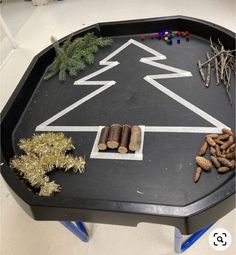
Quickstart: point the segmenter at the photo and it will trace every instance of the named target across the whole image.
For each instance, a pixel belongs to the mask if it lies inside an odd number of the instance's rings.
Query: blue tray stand
[[[179,254],[184,252],[185,251],[190,247],[207,231],[213,224],[211,224],[191,235],[186,241],[182,242],[183,238],[183,236],[178,228],[175,228],[175,242],[174,247],[175,253]],[[60,223],[70,231],[82,241],[84,242],[88,242],[89,240],[89,236],[85,226],[81,221],[75,221],[75,223],[74,223],[70,221],[60,221]]]

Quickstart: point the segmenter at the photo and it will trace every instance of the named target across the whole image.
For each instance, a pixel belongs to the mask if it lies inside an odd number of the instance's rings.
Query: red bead
[[[143,42],[145,40],[145,36],[143,35],[141,35],[140,38]]]
[[[190,39],[188,35],[186,38],[186,41],[189,41]]]
[[[180,36],[181,32],[179,31],[177,31],[176,35],[177,33],[177,36]]]
[[[189,36],[189,32],[187,31],[185,32],[186,36]]]

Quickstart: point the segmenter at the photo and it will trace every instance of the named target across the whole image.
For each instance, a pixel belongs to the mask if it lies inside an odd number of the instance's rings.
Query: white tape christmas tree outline
[[[120,64],[118,61],[109,61],[111,59],[127,47],[132,44],[139,47],[148,52],[154,55],[154,57],[149,57],[141,58],[139,62],[172,72],[167,74],[151,75],[144,76],[144,80],[162,92],[198,115],[215,126],[213,127],[188,127],[182,126],[178,127],[174,126],[145,126],[145,132],[171,132],[194,133],[221,133],[222,127],[230,128],[210,115],[162,85],[155,80],[162,79],[173,78],[188,77],[192,76],[191,72],[176,68],[157,62],[155,61],[166,59],[166,56],[141,43],[134,40],[130,39],[120,47],[98,63],[104,67],[74,82],[74,85],[85,86],[100,86],[99,88],[67,107],[50,118],[36,127],[36,131],[57,131],[64,132],[68,131],[91,132],[97,132],[100,126],[49,126],[50,124],[82,104],[116,84],[116,81],[112,80],[106,81],[91,81],[90,79]]]

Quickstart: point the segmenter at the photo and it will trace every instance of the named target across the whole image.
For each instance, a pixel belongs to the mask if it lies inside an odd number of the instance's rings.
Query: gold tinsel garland
[[[18,157],[16,156],[10,161],[10,165],[12,169],[16,170],[23,178],[29,182],[31,186],[39,190],[39,195],[44,196],[51,196],[54,192],[59,192],[61,188],[59,184],[49,180],[49,176],[45,175],[55,169],[63,169],[66,171],[71,170],[82,173],[85,168],[85,161],[83,157],[75,157],[71,155],[65,153],[75,148],[72,143],[71,138],[66,138],[63,133],[43,133],[38,135],[34,135],[31,139],[21,139],[18,145],[26,154]]]

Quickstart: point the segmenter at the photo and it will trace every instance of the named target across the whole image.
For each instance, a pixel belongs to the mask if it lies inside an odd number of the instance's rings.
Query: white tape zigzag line
[[[221,133],[221,128],[213,127],[199,127],[171,126],[145,126],[145,132],[152,132],[173,133]],[[50,132],[48,131],[61,132],[67,132],[65,131],[72,132],[97,132],[99,128],[99,126],[38,126],[36,131],[45,131]]]
[[[160,53],[152,49],[147,46],[132,39],[131,39],[124,44],[105,58],[98,63],[106,66],[97,71],[76,81],[73,85],[94,85],[103,86],[89,94],[71,105],[47,120],[36,127],[36,131],[66,131],[97,132],[99,126],[47,126],[56,120],[90,99],[114,85],[117,83],[114,81],[91,81],[90,79],[120,64],[118,61],[111,61],[109,60],[115,56],[131,44],[135,45],[154,55],[151,57],[141,58],[140,62],[154,66],[172,72],[174,72],[170,74],[148,75],[143,78],[152,85],[181,104],[194,112],[217,127],[162,127],[160,126],[156,127],[154,126],[145,128],[145,132],[180,132],[205,133],[216,133],[220,132],[222,127],[228,127],[213,117],[187,101],[168,89],[163,86],[155,80],[158,79],[174,78],[179,77],[187,77],[192,76],[191,72],[169,66],[159,63],[154,61],[166,59],[166,57]]]
[[[106,66],[97,71],[76,81],[75,81],[74,85],[98,85],[103,86],[89,94],[83,98],[74,103],[58,113],[36,127],[36,131],[66,131],[66,128],[62,126],[61,129],[58,127],[48,127],[47,126],[69,112],[90,99],[109,88],[117,82],[113,81],[91,81],[90,79],[102,73],[107,71],[112,68],[120,64],[118,61],[109,61],[110,59],[119,53],[131,44],[133,44],[141,48],[150,53],[155,55],[155,57],[150,57],[153,59],[157,60],[166,59],[166,57],[158,52],[132,39],[128,41],[120,47],[105,58],[99,62],[100,65],[104,65]],[[67,127],[70,129],[72,128]],[[87,130],[90,131],[90,129]]]
[[[158,89],[167,95],[175,100],[179,103],[183,105],[207,121],[211,123],[215,126],[219,128],[224,128],[222,127],[228,128],[230,128],[210,115],[194,105],[189,102],[172,91],[168,89],[156,81],[156,79],[163,79],[163,75],[159,76],[160,75],[149,75],[143,78],[145,79],[145,80]],[[170,78],[174,78],[172,77],[167,77]],[[183,76],[178,76],[181,77]]]
[[[46,128],[46,126],[50,124],[59,118],[63,116],[75,108],[84,103],[95,96],[107,89],[115,84],[115,82],[113,81],[109,81],[107,84],[94,91],[81,99],[77,101],[68,107],[58,113],[46,121],[42,123],[38,126],[36,127],[36,131],[47,131]]]

